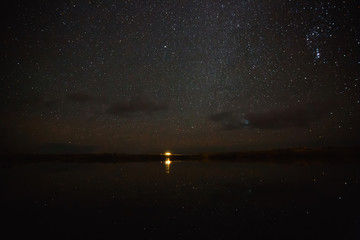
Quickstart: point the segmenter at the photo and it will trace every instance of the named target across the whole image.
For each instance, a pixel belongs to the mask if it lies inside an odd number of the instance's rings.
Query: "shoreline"
[[[360,148],[356,147],[348,147],[344,148],[316,148],[318,149],[302,148],[278,149],[270,150],[234,152],[214,153],[188,154],[174,154],[170,156],[166,156],[162,154],[133,154],[99,153],[71,154],[0,154],[1,158],[1,162],[12,162],[16,163],[37,162],[104,162],[102,163],[131,162],[165,161],[165,159],[185,161],[195,160],[196,161],[225,161],[248,162],[277,161],[283,162],[304,161],[320,161],[343,162],[360,162]]]

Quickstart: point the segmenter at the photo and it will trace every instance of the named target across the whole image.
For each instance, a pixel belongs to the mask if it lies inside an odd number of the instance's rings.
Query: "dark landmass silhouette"
[[[188,160],[203,161],[232,161],[243,162],[272,161],[280,162],[305,161],[320,161],[343,162],[352,162],[360,160],[360,147],[329,147],[327,148],[300,148],[276,149],[257,151],[229,152],[190,154],[174,154],[170,156],[167,156],[163,154],[129,154],[105,153],[73,154],[2,154],[0,162],[13,162],[20,163],[46,161],[53,162],[53,161],[70,162],[101,162],[105,163],[128,162],[162,161],[168,158],[171,160],[180,160],[184,161]]]

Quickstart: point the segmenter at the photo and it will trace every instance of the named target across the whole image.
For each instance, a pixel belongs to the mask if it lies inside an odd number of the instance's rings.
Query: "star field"
[[[45,1],[7,3],[3,10],[1,48],[2,54],[0,122],[2,152],[117,152],[138,153],[161,152],[168,150],[184,153],[211,151],[237,151],[253,149],[355,145],[359,143],[359,86],[360,42],[358,13],[359,5],[354,1],[316,1],[311,3],[300,1],[191,1],[69,1],[52,3]]]

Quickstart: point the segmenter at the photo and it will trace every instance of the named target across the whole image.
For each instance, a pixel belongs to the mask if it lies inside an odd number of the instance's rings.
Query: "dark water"
[[[0,239],[14,239],[22,237],[33,237],[47,239],[202,239],[334,239],[360,239],[360,164],[349,163],[345,164],[315,163],[298,162],[287,164],[258,162],[252,163],[188,161],[184,162],[146,162],[105,164],[99,163],[57,163],[45,162],[4,166],[0,168],[1,223]],[[1,237],[10,234],[11,238]]]

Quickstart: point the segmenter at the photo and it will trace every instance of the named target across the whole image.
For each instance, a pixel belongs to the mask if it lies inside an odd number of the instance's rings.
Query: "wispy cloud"
[[[115,115],[123,117],[130,117],[140,113],[147,114],[151,114],[155,112],[166,110],[168,109],[167,105],[162,103],[158,103],[146,98],[137,98],[127,101],[119,101],[111,105],[108,110],[108,114]]]
[[[90,94],[85,92],[80,91],[78,92],[71,93],[66,96],[69,101],[80,103],[100,103],[105,102],[100,98],[98,98]]]
[[[286,108],[274,109],[263,112],[249,112],[245,114],[237,114],[237,112],[231,111],[219,113],[210,116],[209,119],[221,125],[226,130],[249,128],[268,129],[296,128],[306,127],[312,122],[323,118],[327,114],[328,114],[334,103],[328,102],[323,102],[319,103],[301,103],[295,104]]]

